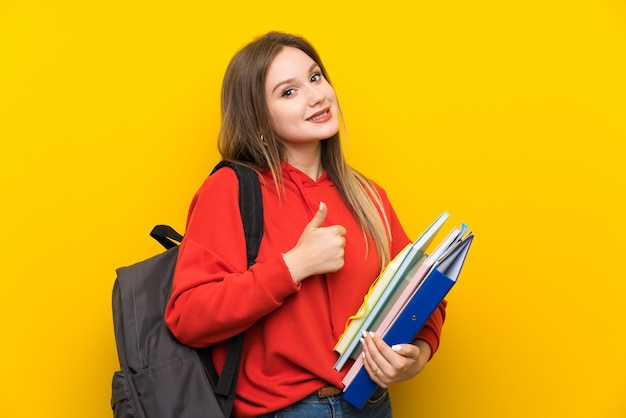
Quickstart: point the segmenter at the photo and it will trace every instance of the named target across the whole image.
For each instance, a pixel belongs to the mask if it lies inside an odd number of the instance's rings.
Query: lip
[[[319,123],[329,121],[332,116],[331,110],[329,106],[315,113],[306,119],[307,122]]]

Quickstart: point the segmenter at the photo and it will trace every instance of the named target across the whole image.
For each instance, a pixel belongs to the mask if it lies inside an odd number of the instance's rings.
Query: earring
[[[264,146],[266,147],[268,146],[264,138],[264,135],[262,134],[261,133],[260,138]]]

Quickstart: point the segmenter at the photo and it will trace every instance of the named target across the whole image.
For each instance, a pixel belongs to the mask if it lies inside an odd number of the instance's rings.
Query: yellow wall
[[[342,102],[348,129],[350,162],[386,187],[408,232],[414,237],[443,209],[453,214],[449,225],[465,220],[478,236],[458,286],[452,291],[441,351],[419,378],[393,389],[397,417],[626,417],[626,315],[624,259],[626,100],[626,6],[622,0],[459,1],[223,2],[218,7],[207,1],[3,1],[0,5],[0,139],[2,320],[0,417],[109,417],[110,377],[118,366],[113,337],[110,299],[115,269],[160,251],[146,233],[155,223],[168,223],[183,231],[189,199],[217,158],[215,143],[219,116],[219,88],[225,65],[238,47],[271,28],[303,34],[316,45],[326,62]]]

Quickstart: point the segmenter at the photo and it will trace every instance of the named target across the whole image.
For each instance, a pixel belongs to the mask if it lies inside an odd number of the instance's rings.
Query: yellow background
[[[465,221],[477,236],[459,283],[452,291],[441,350],[420,377],[393,389],[396,417],[626,417],[626,313],[624,261],[626,98],[626,4],[618,0],[444,1],[235,2],[183,1],[3,1],[0,6],[0,180],[2,201],[0,403],[0,417],[109,417],[110,380],[118,365],[112,329],[111,294],[115,269],[161,251],[147,235],[154,223],[167,223],[183,231],[189,200],[218,157],[215,144],[219,121],[219,90],[225,66],[236,50],[255,36],[274,29],[299,33],[312,41],[324,59],[341,101],[349,133],[349,162],[385,187],[412,238],[444,209],[453,215],[449,225]]]

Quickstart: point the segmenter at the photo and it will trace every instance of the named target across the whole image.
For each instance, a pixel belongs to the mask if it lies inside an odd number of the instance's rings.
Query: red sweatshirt
[[[235,173],[228,169],[220,170],[205,181],[192,201],[185,237],[180,247],[172,295],[165,314],[166,322],[175,336],[183,343],[195,347],[214,345],[213,357],[217,372],[221,372],[226,352],[224,340],[246,330],[243,354],[233,415],[243,417],[264,414],[287,406],[305,397],[324,385],[330,384],[340,387],[350,364],[338,372],[332,368],[338,357],[333,348],[344,329],[348,318],[359,308],[370,286],[381,271],[375,246],[371,241],[367,248],[361,229],[325,173],[317,182],[290,165],[283,163],[285,196],[280,198],[269,173],[260,176],[264,207],[264,233],[256,264],[247,270],[245,242],[238,204],[238,183]],[[342,225],[347,229],[344,267],[337,272],[309,277],[299,285],[295,285],[281,255],[294,247],[304,228],[317,211],[321,200],[327,205],[328,215],[324,225]],[[383,190],[379,189],[392,230],[392,256],[396,255],[409,242]],[[418,335],[436,351],[445,314],[445,301],[439,307]]]

